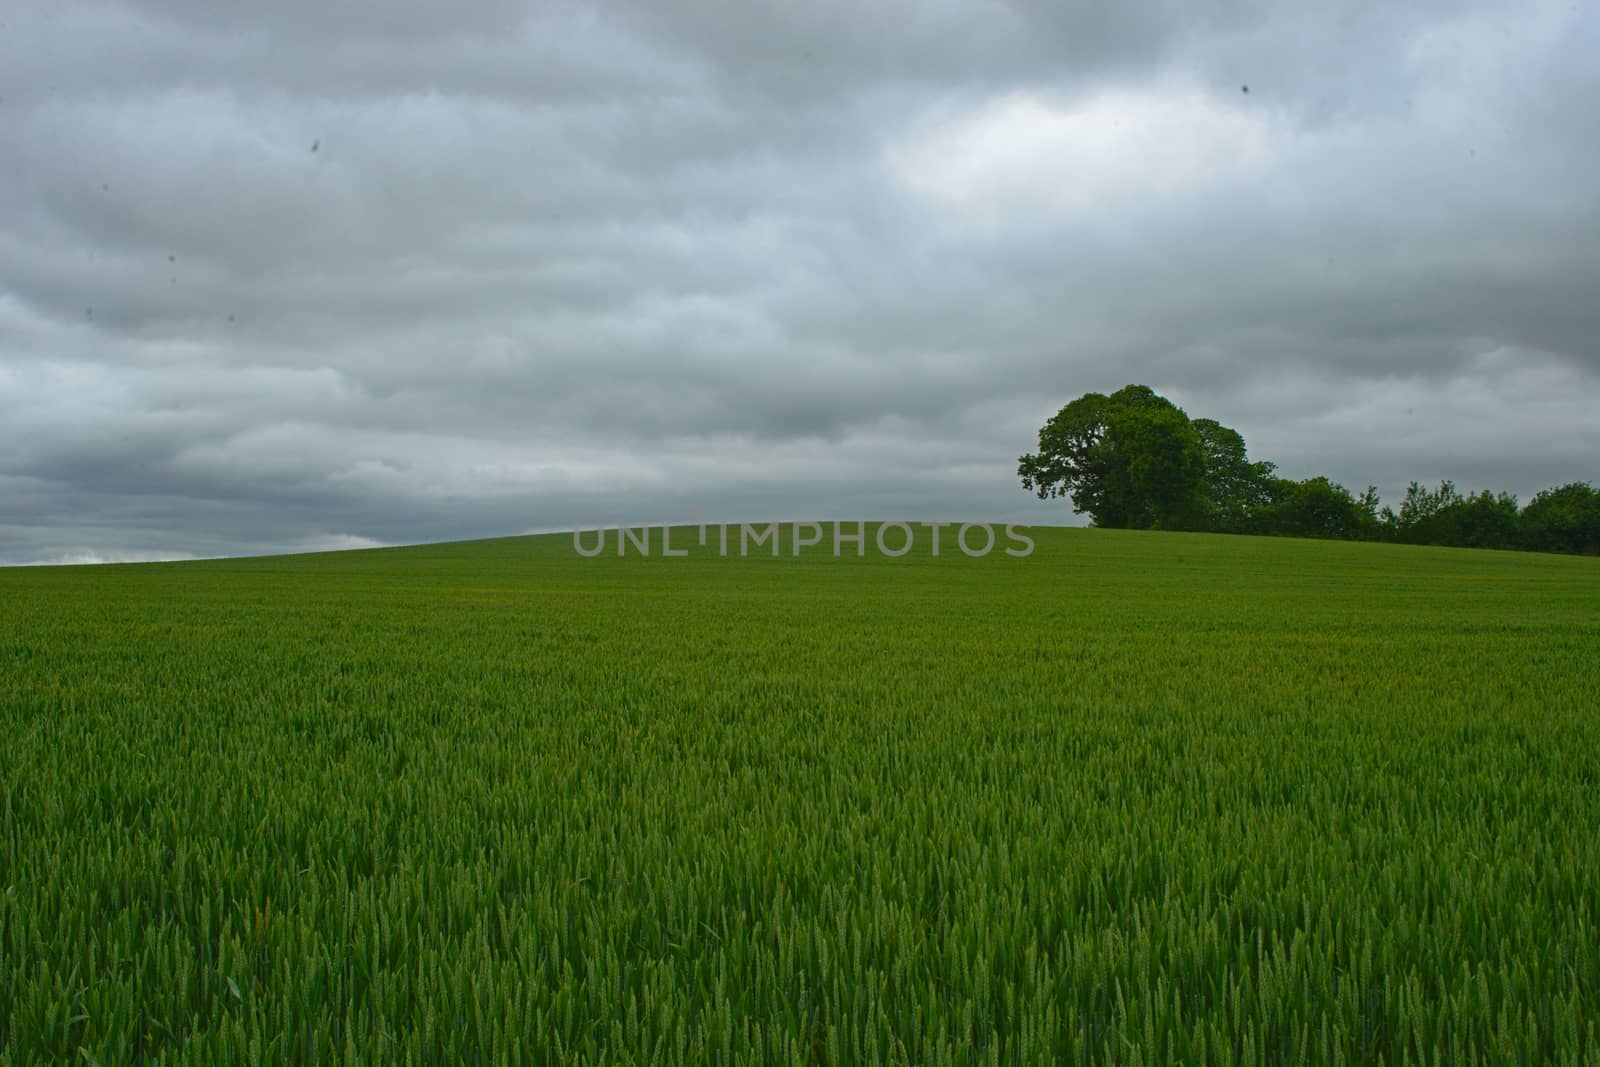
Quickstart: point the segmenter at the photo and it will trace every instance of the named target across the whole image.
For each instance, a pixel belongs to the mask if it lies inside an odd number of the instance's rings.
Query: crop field
[[[1586,558],[1291,540],[1034,528],[1032,556],[848,555],[718,557],[682,531],[688,558],[579,557],[567,535],[295,557],[0,572],[0,1063],[1199,1063],[1574,1064],[1600,1062],[1600,561]]]

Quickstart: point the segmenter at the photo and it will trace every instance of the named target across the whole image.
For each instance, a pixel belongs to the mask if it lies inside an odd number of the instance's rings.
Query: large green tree
[[[1019,457],[1018,472],[1024,488],[1035,491],[1040,498],[1069,497],[1077,511],[1088,513],[1098,527],[1192,529],[1205,526],[1208,512],[1205,454],[1200,437],[1182,410],[1146,386],[1129,385],[1108,396],[1091,392],[1066,405],[1039,430],[1039,451]]]

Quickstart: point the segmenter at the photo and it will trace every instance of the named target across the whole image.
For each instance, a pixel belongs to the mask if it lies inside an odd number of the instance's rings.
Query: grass
[[[795,558],[579,558],[565,536],[296,557],[0,572],[0,1063],[432,1062],[467,1063],[1590,1063],[1600,1045],[1600,562],[1556,556],[1213,536],[1034,529],[1034,555],[833,558],[825,547]]]

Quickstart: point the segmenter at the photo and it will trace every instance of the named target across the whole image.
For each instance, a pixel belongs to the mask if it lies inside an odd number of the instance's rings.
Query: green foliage
[[[845,558],[711,558],[687,529],[688,559],[577,558],[565,536],[275,559],[0,572],[0,1063],[843,1063],[960,1064],[1593,1063],[1600,1054],[1600,723],[1593,651],[1600,643],[1600,571],[1590,559],[1201,535],[1037,529],[1034,556]]]
[[[1385,507],[1382,513],[1382,522],[1391,538],[1402,542],[1426,544],[1439,542],[1434,539],[1443,525],[1434,521],[1441,514],[1460,505],[1464,499],[1456,489],[1453,482],[1447,480],[1441,482],[1437,490],[1428,490],[1416,481],[1409,483],[1399,513]]]
[[[1573,483],[1542,492],[1519,513],[1514,495],[1484,491],[1463,496],[1448,479],[1433,491],[1411,481],[1398,513],[1380,505],[1376,487],[1370,486],[1358,497],[1322,475],[1299,482],[1276,477],[1274,463],[1249,461],[1243,435],[1209,418],[1190,420],[1181,410],[1146,386],[1130,385],[1109,397],[1091,392],[1065,406],[1039,432],[1039,452],[1018,458],[1022,485],[1044,498],[1070,496],[1076,511],[1089,513],[1098,527],[1203,530],[1340,539],[1388,540],[1411,544],[1600,554],[1600,494],[1587,483]]]
[[[1207,508],[1204,486],[1205,460],[1200,441],[1182,410],[1169,406],[1129,406],[1111,425],[1108,437],[1112,447],[1124,464],[1125,508],[1129,526],[1150,529],[1196,529],[1204,526]]]
[[[1496,495],[1486,491],[1462,496],[1449,480],[1440,483],[1438,490],[1428,491],[1414,481],[1409,485],[1399,515],[1386,511],[1384,517],[1386,530],[1392,538],[1406,543],[1488,548],[1516,548],[1519,540],[1519,513],[1515,497],[1505,493]]]
[[[1600,554],[1600,493],[1587,483],[1569,483],[1558,488],[1542,491],[1531,500],[1520,516],[1518,537],[1522,547],[1543,551]]]
[[[1039,432],[1039,452],[1019,457],[1018,472],[1024,486],[1044,498],[1070,496],[1076,510],[1089,513],[1098,526],[1109,528],[1196,529],[1206,524],[1208,508],[1205,489],[1206,457],[1199,436],[1182,411],[1146,386],[1129,385],[1108,397],[1091,392],[1062,408]]]
[[[1270,502],[1274,488],[1275,465],[1269,462],[1251,462],[1248,458],[1244,438],[1238,432],[1211,419],[1194,419],[1192,424],[1200,440],[1204,454],[1205,473],[1204,477],[1210,528],[1223,531],[1238,532],[1245,530],[1254,511]]]
[[[1121,523],[1123,516],[1113,513],[1107,482],[1111,472],[1111,454],[1103,445],[1112,411],[1110,398],[1098,393],[1088,393],[1066,405],[1044,425],[1039,434],[1039,453],[1020,456],[1018,472],[1024,488],[1036,492],[1040,499],[1070,497],[1076,510],[1091,514],[1102,527]]]
[[[1356,498],[1344,487],[1322,475],[1299,482],[1278,480],[1271,493],[1269,503],[1257,509],[1252,518],[1252,528],[1259,533],[1346,540],[1359,539],[1367,532],[1371,518],[1371,497]]]

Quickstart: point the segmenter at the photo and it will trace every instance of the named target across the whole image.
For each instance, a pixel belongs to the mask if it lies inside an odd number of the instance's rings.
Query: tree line
[[[1037,452],[1018,457],[1022,485],[1043,499],[1067,497],[1099,527],[1206,531],[1590,554],[1600,554],[1600,492],[1584,481],[1540,491],[1523,507],[1511,493],[1462,492],[1449,480],[1432,490],[1412,481],[1398,510],[1382,505],[1375,486],[1358,494],[1322,475],[1299,481],[1278,477],[1275,463],[1249,460],[1243,436],[1212,419],[1192,419],[1179,407],[1144,385],[1129,385],[1109,395],[1090,392],[1067,404],[1040,429]]]

